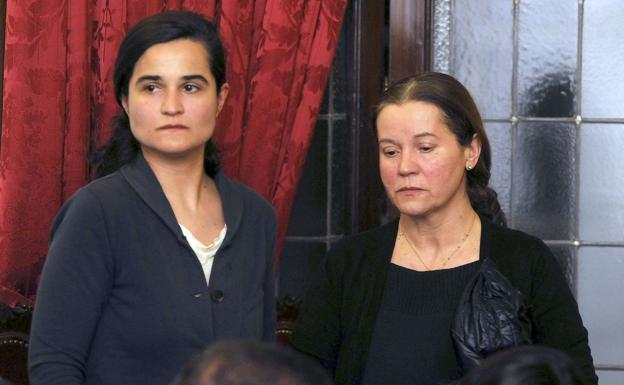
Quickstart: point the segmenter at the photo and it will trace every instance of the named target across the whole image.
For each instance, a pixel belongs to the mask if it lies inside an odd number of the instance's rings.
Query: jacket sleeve
[[[266,232],[268,234],[267,249],[265,254],[267,261],[265,268],[265,274],[263,286],[264,296],[264,325],[263,340],[268,341],[274,341],[276,338],[275,334],[277,321],[276,308],[276,294],[275,273],[274,269],[276,253],[276,219],[273,210],[268,217]]]
[[[312,357],[328,370],[333,377],[335,373],[340,344],[341,322],[340,310],[341,298],[341,287],[339,283],[342,275],[337,261],[341,260],[340,244],[329,252],[321,262],[316,272],[312,277],[302,304],[300,312],[290,343],[296,349]]]
[[[567,353],[571,358],[577,362],[587,384],[597,384],[598,380],[596,375],[588,342],[588,334],[582,322],[577,303],[569,287],[558,263],[547,246],[541,241],[536,247],[535,251],[538,256],[532,272],[533,280],[531,287],[531,302],[534,307],[533,314],[535,323],[534,338],[537,343],[557,348]]]
[[[101,206],[95,197],[83,189],[67,202],[56,217],[52,227],[49,249],[38,290],[31,330],[29,353],[29,376],[32,385],[76,385],[84,383],[86,367],[92,339],[103,308],[107,301],[113,278],[113,267],[108,235]]]

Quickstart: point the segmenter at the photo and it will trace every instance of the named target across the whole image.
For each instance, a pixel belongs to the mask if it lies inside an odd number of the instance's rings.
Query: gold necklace
[[[442,264],[439,268],[440,270],[444,268],[457,251],[461,249],[471,233],[475,223],[477,215],[474,213],[473,219],[469,228],[467,232],[463,236],[460,242],[444,260]],[[433,269],[427,265],[421,257],[416,248],[409,238],[405,234],[401,229],[398,235],[403,238],[409,246],[420,262],[426,269],[427,271],[431,271]]]

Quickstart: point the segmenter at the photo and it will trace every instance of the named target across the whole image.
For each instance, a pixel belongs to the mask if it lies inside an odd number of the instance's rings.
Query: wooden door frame
[[[344,26],[349,37],[348,67],[353,69],[349,77],[349,93],[353,95],[349,107],[349,116],[351,131],[351,142],[350,155],[351,177],[349,181],[350,193],[350,207],[346,210],[349,214],[347,233],[354,234],[378,226],[391,216],[378,172],[378,154],[374,129],[373,110],[378,98],[389,83],[410,76],[431,70],[431,48],[433,0],[352,0],[349,5],[354,16]]]
[[[390,18],[389,27],[389,80],[392,83],[405,77],[431,70],[431,32],[433,10],[432,9],[432,0],[391,0],[389,14]]]

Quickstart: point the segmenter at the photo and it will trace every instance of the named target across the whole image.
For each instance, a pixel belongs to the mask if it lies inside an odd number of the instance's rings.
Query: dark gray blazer
[[[110,175],[97,180],[78,191],[62,208],[52,225],[50,245],[39,288],[32,326],[29,360],[31,384],[165,385],[169,383],[183,364],[195,353],[217,340],[237,338],[273,340],[275,327],[274,254],[276,225],[274,209],[254,191],[218,173],[214,179],[221,196],[227,231],[223,244],[216,254],[208,287],[200,263],[184,237],[158,181],[143,157],[139,156],[135,162]]]

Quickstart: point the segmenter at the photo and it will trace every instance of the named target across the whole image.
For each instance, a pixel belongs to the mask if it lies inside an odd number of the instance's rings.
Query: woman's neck
[[[465,241],[468,235],[473,232],[478,215],[468,202],[467,204],[455,209],[449,214],[445,214],[414,216],[400,214],[399,231],[403,236],[407,238],[406,242],[412,247],[416,249],[422,258],[428,261],[433,261],[436,257],[450,254],[452,250]]]
[[[173,204],[181,204],[191,209],[197,206],[202,192],[207,186],[212,188],[213,182],[206,174],[204,170],[204,164],[203,153],[199,156],[175,158],[166,158],[143,151],[143,155],[145,159],[154,173],[164,192],[168,200]]]

